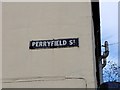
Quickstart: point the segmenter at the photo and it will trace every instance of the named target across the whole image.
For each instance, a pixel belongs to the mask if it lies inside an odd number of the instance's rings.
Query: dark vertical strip
[[[118,42],[120,42],[120,0],[118,3]],[[118,68],[119,66],[118,73],[118,80],[120,83],[120,44],[118,44]]]
[[[94,31],[95,41],[95,49],[96,63],[96,68],[97,82],[98,87],[100,84],[100,78],[99,65],[99,58],[101,55],[101,45],[100,32],[100,13],[99,6],[99,2],[91,2],[92,6],[92,15],[94,27]]]

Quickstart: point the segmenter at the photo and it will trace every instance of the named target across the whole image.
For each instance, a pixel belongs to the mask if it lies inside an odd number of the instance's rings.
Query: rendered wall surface
[[[96,78],[95,71],[96,67],[95,63],[94,42],[92,18],[91,7],[91,3],[89,2],[63,2],[65,3],[59,2],[60,3],[50,2],[28,3],[23,2],[19,3],[12,3],[14,2],[9,3],[5,2],[7,3],[3,3],[2,10],[3,8],[3,20],[2,18],[3,26],[3,37],[2,44],[3,42],[3,47],[2,54],[3,52],[2,67],[2,74],[3,82],[2,84],[3,88],[44,88],[42,87],[49,88],[86,88],[87,83],[87,87],[91,88],[92,87],[96,87]],[[33,50],[29,49],[29,42],[32,40],[44,40],[59,39],[63,39],[66,38],[79,38],[79,47],[64,48],[46,49],[41,49]],[[14,82],[14,79],[30,80],[36,77],[45,77],[41,79],[43,80],[38,81],[28,82]],[[76,77],[85,78],[83,79],[65,79],[65,77]],[[13,83],[4,83],[4,81],[10,81]]]

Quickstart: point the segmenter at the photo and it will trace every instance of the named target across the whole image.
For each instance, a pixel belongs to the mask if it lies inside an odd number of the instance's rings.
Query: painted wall
[[[95,71],[96,67],[95,62],[95,56],[94,48],[95,50],[93,33],[94,33],[92,21],[91,7],[91,3],[89,2],[68,2],[64,3],[60,2],[58,3],[53,2],[47,3],[49,2],[43,3],[44,2],[36,3],[16,3],[10,2],[12,3],[3,3],[3,39],[3,52],[2,69],[3,83],[2,85],[5,89],[5,87],[16,88],[44,88],[42,87],[51,88],[49,87],[56,88],[54,87],[61,88],[86,88],[87,83],[87,87],[91,88],[92,87],[96,87],[96,76]],[[79,38],[79,47],[64,48],[46,49],[41,49],[33,50],[29,49],[29,42],[32,40],[46,40],[59,39],[63,39],[66,38]]]

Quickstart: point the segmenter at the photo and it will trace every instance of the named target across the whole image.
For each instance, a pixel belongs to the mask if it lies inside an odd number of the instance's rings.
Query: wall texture
[[[15,87],[24,88],[24,87],[31,88],[39,88],[46,87],[48,88],[53,87],[62,88],[66,87],[67,88],[72,87],[81,88],[85,88],[87,82],[87,87],[96,87],[96,80],[95,69],[96,69],[95,60],[94,45],[93,28],[91,10],[91,3],[89,2],[77,2],[75,3],[71,2],[57,3],[53,2],[49,3],[48,2],[44,3],[43,2],[37,3],[14,3],[10,2],[12,3],[3,3],[3,41],[3,57],[2,64],[3,86],[4,87],[17,88]],[[44,40],[59,39],[63,39],[65,38],[79,38],[79,47],[67,48],[45,49],[30,50],[29,47],[29,42],[32,40]],[[65,77],[76,77],[69,79],[65,79]],[[23,81],[31,81],[29,82],[19,82],[20,80]],[[83,79],[74,79],[77,77],[81,78]],[[11,83],[4,83],[6,82],[13,82]],[[35,81],[39,79],[41,80],[39,81]],[[16,83],[17,79],[19,81]]]

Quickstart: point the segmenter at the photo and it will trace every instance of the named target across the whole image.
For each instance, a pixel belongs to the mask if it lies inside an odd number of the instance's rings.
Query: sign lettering
[[[61,48],[74,47],[79,47],[79,38],[70,38],[66,39],[60,39],[46,40],[34,40],[30,41],[29,49],[39,49],[52,48]]]

